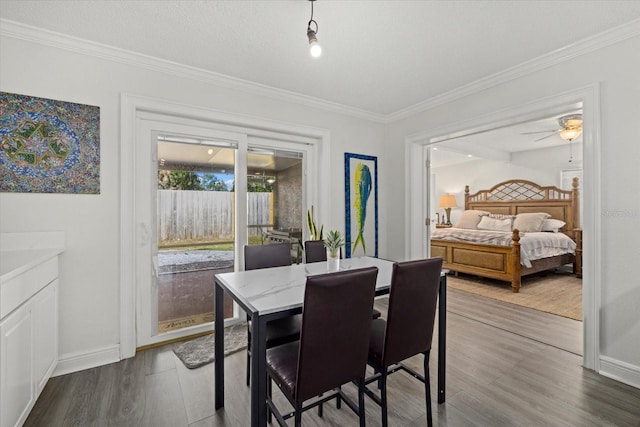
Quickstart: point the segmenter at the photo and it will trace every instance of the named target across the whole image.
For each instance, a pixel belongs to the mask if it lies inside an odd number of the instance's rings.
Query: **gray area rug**
[[[188,369],[194,369],[214,361],[214,340],[215,334],[209,334],[175,345],[173,350],[176,355]],[[225,344],[224,352],[225,356],[246,348],[247,342],[247,326],[245,322],[241,322],[226,328],[225,329],[224,346]]]

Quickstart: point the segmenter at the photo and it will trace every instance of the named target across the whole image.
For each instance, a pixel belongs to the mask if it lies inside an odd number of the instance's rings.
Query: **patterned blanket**
[[[531,261],[535,260],[569,253],[574,255],[576,246],[575,242],[563,233],[539,232],[532,233],[520,233],[521,255],[521,264],[526,267],[531,267]],[[512,243],[512,232],[506,232],[482,230],[475,230],[455,228],[449,228],[447,229],[437,229],[432,232],[431,237],[433,239],[501,246],[510,246]]]

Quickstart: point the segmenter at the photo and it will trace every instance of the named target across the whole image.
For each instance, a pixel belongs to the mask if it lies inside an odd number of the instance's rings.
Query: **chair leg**
[[[366,427],[366,422],[364,396],[364,379],[360,379],[358,383],[358,405],[359,413],[360,427]]]
[[[384,367],[381,372],[381,376],[379,381],[381,396],[381,401],[382,423],[382,427],[388,427],[388,421],[387,398],[387,369],[388,368]]]
[[[301,427],[301,423],[302,407],[300,406],[301,407],[296,406],[295,410],[294,419],[294,423],[295,427]]]
[[[267,374],[267,391],[268,401],[271,402],[272,400],[272,381],[271,377]],[[272,413],[271,408],[268,404],[267,407],[267,415],[268,423],[271,424],[272,422]]]
[[[428,352],[424,354],[424,366],[425,388],[425,399],[426,405],[427,421],[428,427],[432,427],[433,423],[432,418],[432,410],[430,388],[429,365],[429,354]]]
[[[249,386],[250,386],[251,363],[251,355],[249,350],[247,347],[247,353],[246,380],[246,385]]]
[[[336,397],[336,407],[337,409],[341,409],[341,405],[342,399],[339,393],[338,394]],[[338,387],[339,390],[341,390],[341,387]]]
[[[318,417],[322,418],[323,416],[323,405],[321,402],[318,406]],[[319,397],[321,397],[324,395],[322,394],[321,393]]]
[[[249,315],[246,316],[247,326],[247,357],[246,380],[246,385],[250,387],[251,363],[251,336],[250,323],[250,319]]]

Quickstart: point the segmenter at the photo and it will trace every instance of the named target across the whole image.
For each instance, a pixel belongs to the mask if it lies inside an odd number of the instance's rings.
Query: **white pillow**
[[[541,232],[543,224],[546,219],[550,217],[550,215],[546,213],[522,213],[517,215],[513,223],[513,229],[517,229],[521,232]]]
[[[543,222],[542,230],[540,231],[550,232],[548,231],[557,233],[560,229],[566,225],[567,224],[563,221],[557,219],[549,218]]]
[[[456,228],[473,229],[477,229],[478,224],[482,216],[489,215],[489,212],[478,210],[465,210],[461,215],[458,221],[455,225]]]
[[[500,219],[494,218],[490,216],[482,216],[480,221],[476,229],[482,230],[501,231],[508,232],[512,230],[512,219],[510,218]]]

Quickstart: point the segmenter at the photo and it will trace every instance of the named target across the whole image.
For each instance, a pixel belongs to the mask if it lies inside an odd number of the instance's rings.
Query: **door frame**
[[[405,252],[407,258],[429,257],[429,231],[424,222],[431,210],[427,193],[430,170],[427,157],[424,149],[441,141],[533,120],[565,111],[567,107],[578,107],[583,109],[583,160],[584,182],[580,185],[584,209],[582,213],[583,238],[583,367],[600,372],[600,319],[602,276],[602,264],[601,204],[601,136],[600,87],[598,82],[590,85],[537,101],[458,122],[438,128],[409,135],[405,139]]]
[[[236,182],[235,200],[246,200],[246,162],[239,161],[247,158],[240,153],[246,153],[246,135],[202,127],[193,122],[175,123],[169,122],[167,117],[145,112],[138,112],[136,125],[138,135],[135,147],[136,169],[134,180],[131,184],[135,192],[135,222],[138,233],[134,236],[136,250],[134,267],[136,271],[136,347],[142,347],[212,330],[211,325],[207,323],[161,333],[158,332],[158,303],[157,286],[154,282],[158,275],[157,250],[157,182],[158,160],[157,152],[158,136],[163,135],[178,136],[203,141],[217,141],[220,145],[229,144],[229,148],[235,150],[234,174]],[[247,240],[246,227],[242,227],[241,219],[246,217],[246,204],[238,204],[235,210],[234,241],[241,243]],[[224,320],[226,324],[239,320],[238,311],[234,304],[234,318]],[[235,244],[234,259],[238,259],[242,244]]]
[[[135,355],[138,340],[137,321],[139,290],[136,268],[136,255],[139,243],[149,239],[149,232],[137,220],[136,204],[138,196],[135,191],[137,170],[142,159],[138,158],[145,151],[139,149],[140,116],[151,117],[162,117],[167,123],[182,124],[189,123],[218,132],[227,132],[267,138],[274,140],[309,145],[312,154],[306,164],[305,188],[306,204],[317,206],[318,220],[323,221],[330,217],[331,207],[330,187],[317,184],[328,180],[330,171],[330,134],[328,130],[248,116],[227,113],[212,109],[175,103],[122,92],[121,97],[120,186],[120,359],[131,357]],[[246,162],[246,156],[244,160],[236,158],[236,169],[238,162]],[[246,227],[236,227],[244,230],[246,235]],[[241,212],[237,212],[237,217],[241,217]],[[239,248],[235,248],[238,256]]]

